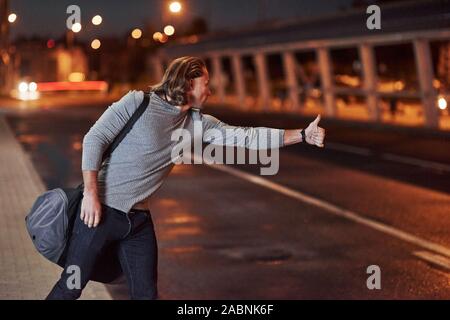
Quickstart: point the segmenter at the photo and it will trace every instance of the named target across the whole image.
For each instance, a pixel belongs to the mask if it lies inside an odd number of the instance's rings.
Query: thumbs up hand
[[[324,142],[325,134],[325,129],[322,128],[318,126],[318,124],[321,118],[320,114],[319,114],[314,121],[310,123],[306,129],[305,128],[306,141],[308,144],[315,145],[319,147],[324,147],[323,140]]]

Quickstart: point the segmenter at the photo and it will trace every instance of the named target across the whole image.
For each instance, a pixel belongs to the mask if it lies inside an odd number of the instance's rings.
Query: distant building
[[[53,48],[49,48],[40,41],[26,41],[15,44],[13,57],[14,63],[14,82],[27,81],[41,82],[66,81],[80,81],[85,80],[89,72],[87,58],[81,47],[74,47],[67,49],[62,46],[57,46]]]

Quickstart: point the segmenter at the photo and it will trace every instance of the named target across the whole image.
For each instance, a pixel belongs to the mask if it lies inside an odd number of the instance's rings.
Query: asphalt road
[[[361,127],[344,126],[325,121],[320,125],[328,130],[324,149],[301,145],[281,149],[279,173],[273,176],[259,176],[260,165],[239,165],[223,166],[189,165],[177,166],[159,191],[152,208],[159,244],[159,290],[162,299],[446,299],[450,299],[450,164],[448,139]],[[36,167],[49,188],[74,185],[81,181],[81,139],[105,108],[101,106],[72,107],[30,112],[11,113],[6,117],[18,139],[30,154]],[[262,117],[210,111],[232,124],[253,125],[272,124],[277,127],[293,127],[302,119]],[[380,267],[381,290],[367,288],[367,268],[373,265]],[[124,283],[108,287],[114,298],[127,297]]]

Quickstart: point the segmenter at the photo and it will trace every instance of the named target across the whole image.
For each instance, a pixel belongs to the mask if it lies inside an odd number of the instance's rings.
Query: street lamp
[[[100,25],[102,22],[102,17],[99,15],[97,15],[93,17],[92,20],[92,24],[96,25]]]
[[[9,14],[8,18],[8,22],[10,23],[14,23],[16,21],[17,17],[18,16],[14,13],[10,13],[12,14]]]
[[[160,32],[155,32],[153,35],[153,39],[156,41],[160,41],[161,38],[162,40],[163,34]]]
[[[180,13],[182,9],[182,7],[181,3],[177,1],[174,1],[169,4],[169,8],[170,12],[175,13]]]
[[[80,23],[76,23],[72,25],[72,31],[75,33],[77,33],[81,31],[82,27]]]
[[[175,28],[171,25],[167,25],[164,29],[164,33],[168,36],[172,36],[175,32]]]
[[[134,39],[138,39],[141,38],[142,34],[142,31],[139,29],[137,28],[133,30],[131,34],[131,35]]]
[[[447,108],[447,102],[444,97],[439,97],[438,101],[438,105],[439,109],[444,110]]]
[[[91,48],[95,50],[99,49],[101,45],[101,44],[100,40],[96,39],[94,39],[91,43]]]

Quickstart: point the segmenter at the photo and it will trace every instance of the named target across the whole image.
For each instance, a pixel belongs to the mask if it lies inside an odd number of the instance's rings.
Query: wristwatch
[[[302,142],[306,142],[306,137],[305,130],[303,129],[301,129],[300,133],[302,137]]]

